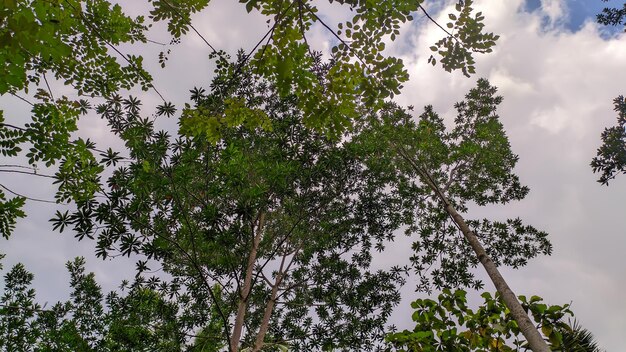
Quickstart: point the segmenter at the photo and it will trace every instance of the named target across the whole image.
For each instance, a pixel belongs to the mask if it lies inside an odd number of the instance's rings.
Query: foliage
[[[22,218],[26,216],[22,208],[25,202],[25,198],[21,197],[14,197],[10,199],[6,199],[5,193],[0,190],[0,235],[6,239],[7,239],[15,227],[17,218]]]
[[[166,132],[154,130],[152,121],[141,116],[137,98],[114,97],[97,109],[127,146],[130,157],[113,171],[100,197],[78,202],[77,212],[56,215],[54,228],[72,228],[79,238],[96,237],[98,256],[139,255],[159,261],[174,280],[164,284],[172,293],[184,287],[183,302],[193,302],[196,328],[207,328],[222,319],[222,343],[235,334],[236,344],[256,350],[261,345],[288,343],[294,349],[375,347],[390,309],[396,304],[405,268],[394,268],[389,272],[369,272],[372,249],[382,250],[402,225],[414,238],[412,264],[422,279],[417,289],[464,286],[482,287],[471,271],[478,262],[424,181],[399,157],[400,152],[413,155],[426,167],[459,209],[465,210],[469,201],[482,205],[522,199],[528,191],[512,171],[517,160],[494,110],[502,99],[495,95],[496,89],[483,80],[456,107],[458,115],[450,132],[429,106],[416,122],[405,110],[391,104],[337,141],[306,127],[296,96],[282,97],[278,88],[248,71],[235,83],[224,67],[219,67],[210,93],[196,88],[192,92],[194,114],[180,120],[180,137],[174,140]],[[496,264],[519,267],[538,254],[550,254],[551,246],[544,233],[515,219],[504,221],[470,221]],[[231,124],[224,113],[233,105],[237,103],[239,124]],[[245,120],[265,116],[272,124],[262,128]],[[215,119],[217,127],[203,128],[202,119]],[[106,156],[99,164],[115,166],[118,160]],[[237,326],[238,317],[245,318],[246,331]],[[235,84],[239,88],[233,93],[223,88]],[[148,264],[139,261],[138,270],[143,272]],[[217,128],[222,139],[213,134]]]
[[[562,331],[562,339],[563,351],[599,352],[603,352],[592,333],[580,325],[576,319],[568,325],[567,328]]]
[[[91,180],[98,171],[89,166],[95,161],[89,149],[89,142],[74,140],[71,134],[76,131],[79,117],[87,113],[90,104],[85,100],[71,100],[65,97],[55,99],[49,85],[48,78],[53,78],[72,86],[78,95],[108,96],[120,89],[129,89],[139,83],[144,90],[149,89],[151,77],[142,67],[142,57],[124,56],[124,66],[109,52],[110,48],[125,43],[146,42],[144,32],[147,28],[142,17],[133,19],[124,14],[120,5],[101,0],[78,1],[74,0],[5,0],[0,9],[0,94],[15,94],[21,90],[28,93],[32,85],[45,86],[46,90],[36,89],[34,97],[38,101],[32,104],[32,120],[16,125],[6,123],[0,114],[0,151],[3,156],[17,156],[25,145],[29,145],[26,155],[30,166],[36,168],[39,162],[49,166],[65,159],[59,170],[61,193],[67,192],[69,187],[66,179],[68,175],[77,182],[73,191],[87,197],[94,192]],[[20,197],[9,199],[0,194],[0,233],[4,238],[10,235],[17,217],[23,217],[24,213],[20,209],[25,199]],[[68,197],[62,196],[57,200],[65,201]]]
[[[324,20],[325,16],[313,1],[305,0],[286,2],[279,0],[242,0],[248,12],[258,12],[267,17],[271,26],[265,37],[259,42],[257,51],[246,56],[258,73],[275,82],[281,95],[294,94],[298,99],[299,108],[304,112],[304,121],[306,125],[336,136],[352,125],[353,120],[359,118],[357,106],[363,105],[373,108],[379,107],[384,100],[399,94],[403,83],[409,79],[401,59],[384,54],[386,42],[397,40],[402,24],[412,22],[417,11],[427,12],[422,6],[423,1],[403,1],[386,2],[343,0],[330,2],[351,17],[347,21],[338,23],[336,28]],[[459,1],[456,7],[458,15],[450,14],[452,21],[448,26],[454,34],[446,31],[446,37],[433,46],[444,68],[449,71],[459,69],[467,76],[475,71],[473,53],[490,52],[499,36],[484,32],[483,16],[479,13],[473,15],[473,1]],[[167,21],[169,30],[175,40],[192,28],[191,14],[202,10],[210,3],[205,0],[174,1],[170,0],[154,0],[151,14],[154,21]],[[323,26],[334,37],[331,58],[332,66],[323,77],[315,75],[317,63],[314,51],[307,40],[307,32],[315,25]],[[240,70],[234,69],[232,75],[240,75]],[[438,61],[431,57],[433,65]]]
[[[181,302],[187,302],[191,323],[210,335],[215,334],[215,318],[220,318],[222,343],[234,335],[237,344],[256,350],[259,346],[288,344],[293,350],[374,348],[382,339],[386,319],[399,298],[398,289],[405,279],[402,268],[374,271],[369,268],[374,247],[380,250],[401,224],[397,197],[380,189],[378,181],[370,175],[359,160],[360,150],[353,145],[331,139],[305,126],[295,96],[281,97],[276,88],[247,70],[236,83],[217,76],[210,94],[199,88],[192,93],[195,111],[210,112],[216,117],[237,103],[243,115],[259,110],[271,120],[271,128],[225,124],[220,126],[222,138],[217,140],[207,133],[194,133],[185,119],[181,119],[181,132],[190,133],[174,139],[165,131],[155,131],[152,120],[141,117],[138,99],[114,97],[97,109],[126,144],[129,157],[112,171],[112,176],[102,185],[101,196],[78,202],[78,210],[70,214],[59,214],[54,221],[55,228],[73,228],[79,238],[94,236],[97,241],[97,254],[104,258],[117,255],[139,255],[159,261],[173,280],[163,284]],[[233,96],[224,97],[223,84],[235,84],[238,88]],[[140,261],[137,269],[144,272],[147,263]],[[100,165],[117,164],[105,157]],[[245,329],[236,322],[244,318]]]
[[[481,294],[485,302],[475,311],[467,306],[466,291],[444,289],[436,301],[431,299],[419,299],[411,303],[411,307],[415,310],[412,317],[416,325],[413,331],[406,330],[389,334],[387,339],[397,351],[449,351],[453,352],[470,351],[527,351],[528,347],[518,327],[498,294],[494,296],[487,292]],[[529,300],[524,296],[518,296],[525,310],[529,313],[549,344],[552,351],[581,351],[590,352],[599,351],[597,344],[589,343],[590,334],[575,323],[571,325],[565,322],[564,318],[572,315],[569,304],[547,306],[539,296],[532,296]]]
[[[116,45],[141,41],[145,42],[143,16],[133,19],[123,14],[121,5],[112,5],[109,1],[101,0],[80,1],[72,0],[6,0],[0,11],[1,26],[0,33],[0,60],[3,64],[0,73],[0,94],[18,91],[28,87],[30,83],[39,84],[46,72],[52,72],[56,78],[72,85],[80,93],[107,96],[121,88],[128,88],[140,82],[146,90],[149,86],[150,77],[141,67],[142,58],[129,56],[127,66],[120,65],[107,51],[109,45]]]
[[[27,271],[22,264],[15,265],[5,276],[4,294],[0,299],[0,351],[7,351],[140,351],[144,350],[161,351],[179,351],[188,339],[184,327],[177,315],[178,309],[177,305],[167,301],[166,297],[157,291],[146,288],[139,278],[130,287],[124,286],[128,291],[126,295],[111,293],[104,298],[92,272],[86,275],[84,259],[78,258],[66,264],[70,275],[71,298],[65,302],[59,302],[48,309],[35,301],[35,291],[31,287],[34,274]]]
[[[597,150],[597,155],[593,159],[591,163],[594,172],[601,172],[602,174],[597,182],[607,185],[609,181],[621,173],[626,173],[626,98],[620,96],[614,99],[615,110],[618,114],[616,126],[605,129],[601,136],[603,143],[601,147]]]
[[[355,141],[362,144],[369,154],[366,164],[370,170],[389,180],[387,186],[395,193],[404,195],[402,208],[407,234],[412,236],[414,253],[410,260],[421,278],[419,288],[428,291],[432,285],[436,287],[483,287],[470,270],[478,264],[477,258],[445,210],[429,183],[445,195],[454,207],[464,213],[471,202],[480,206],[524,199],[529,189],[522,185],[513,170],[518,158],[513,152],[495,110],[502,99],[496,95],[496,89],[482,78],[461,103],[456,104],[457,115],[451,130],[447,129],[442,119],[428,106],[416,119],[408,112],[391,104],[365,126]],[[529,259],[541,254],[550,254],[552,248],[545,233],[514,218],[505,221],[477,220],[467,221],[496,265],[507,265],[515,268],[525,265]],[[419,168],[427,171],[427,180],[406,160],[413,160]]]
[[[460,70],[464,75],[468,77],[475,72],[473,53],[490,53],[499,36],[492,33],[482,33],[485,25],[481,22],[485,19],[481,12],[472,15],[473,7],[472,9],[473,0],[458,2],[455,7],[459,15],[451,14],[447,15],[452,22],[446,24],[447,28],[453,33],[447,32],[449,35],[435,43],[431,50],[438,53],[443,68],[447,71]],[[428,61],[434,66],[437,61],[432,55]]]
[[[166,101],[151,83],[151,76],[143,70],[143,57],[120,52],[118,45],[147,43],[146,34],[152,25],[164,21],[172,37],[171,45],[179,43],[182,36],[192,29],[191,15],[205,9],[209,2],[205,0],[152,0],[149,16],[132,18],[124,14],[123,6],[104,0],[9,0],[0,11],[0,59],[3,63],[0,72],[0,94],[15,94],[23,89],[27,93],[33,85],[47,88],[36,90],[32,121],[25,125],[0,122],[0,148],[3,155],[16,156],[25,144],[30,144],[28,155],[30,166],[36,168],[39,161],[51,166],[67,154],[58,175],[61,188],[57,196],[59,202],[88,197],[94,192],[94,183],[98,173],[91,151],[84,148],[89,142],[72,140],[69,134],[75,131],[78,118],[90,109],[89,101],[54,97],[46,74],[72,87],[78,95],[111,97],[121,89],[129,89],[137,85],[146,90],[152,88],[164,101],[158,108],[158,115],[172,116],[177,109]],[[286,5],[280,0],[244,1],[248,13],[256,10],[273,22],[264,45],[261,41],[237,66],[228,68],[232,80],[243,73],[240,66],[251,60],[256,72],[275,82],[280,95],[295,94],[306,125],[337,139],[359,117],[358,108],[363,105],[376,109],[386,99],[398,94],[408,75],[400,59],[384,55],[385,40],[396,40],[402,24],[413,20],[413,14],[419,10],[426,12],[419,1],[382,2],[338,1],[341,7],[356,12],[351,19],[339,25],[336,31],[322,20],[323,16],[312,1],[299,0]],[[465,75],[474,72],[472,53],[489,52],[497,39],[492,33],[484,33],[483,17],[479,14],[472,15],[472,1],[463,1],[457,7],[459,13],[449,25],[455,32],[434,45],[446,70],[461,69]],[[337,40],[332,51],[331,66],[323,76],[317,75],[320,61],[305,36],[314,24],[325,26]],[[219,127],[222,123],[236,125],[247,112],[236,99],[226,103],[224,118],[202,119],[196,124],[220,138]],[[7,203],[6,197],[0,197],[0,204],[9,210],[2,211],[2,236],[8,237],[15,221],[21,214],[11,210],[20,199]],[[247,118],[247,123],[267,127],[268,122],[263,113]],[[206,114],[187,107],[183,111],[183,119],[193,119]],[[161,52],[159,61],[163,67],[168,55]],[[224,54],[213,49],[213,56],[224,60]],[[232,85],[224,85],[223,90],[235,89]]]
[[[625,26],[625,32],[626,30],[626,4],[625,2],[622,8],[614,7],[607,7],[603,9],[601,13],[597,15],[597,22],[604,25],[617,26]],[[609,0],[601,0],[606,2]]]
[[[32,120],[23,127],[18,127],[4,123],[3,115],[0,110],[0,152],[4,156],[14,157],[20,154],[24,145],[31,145],[24,155],[27,159],[31,169],[36,170],[39,163],[50,166],[60,161],[55,183],[59,184],[59,191],[57,195],[57,201],[62,202],[77,198],[90,197],[95,191],[94,184],[101,170],[95,163],[95,159],[92,152],[95,147],[89,140],[76,139],[72,141],[72,135],[77,129],[77,122],[80,116],[85,114],[87,102],[83,101],[79,102],[71,101],[64,97],[54,101],[46,91],[39,90],[37,96],[42,102],[32,105]],[[8,238],[14,228],[16,218],[26,216],[21,209],[26,198],[18,196],[10,199],[6,198],[4,193],[0,191],[0,233],[2,237]]]

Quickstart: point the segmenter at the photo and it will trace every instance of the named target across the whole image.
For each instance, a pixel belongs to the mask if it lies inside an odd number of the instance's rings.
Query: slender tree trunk
[[[269,328],[269,324],[272,312],[275,305],[279,286],[282,280],[283,272],[279,272],[277,276],[276,281],[272,288],[269,300],[266,304],[262,321],[259,331],[256,337],[254,347],[252,352],[257,352],[261,350],[263,346],[265,336]]]
[[[256,261],[258,248],[262,237],[265,220],[265,213],[261,212],[259,215],[258,222],[253,240],[253,244],[249,254],[243,285],[240,290],[240,299],[238,305],[236,318],[230,343],[230,352],[238,352],[239,342],[241,338],[244,321],[252,281],[254,265]]]
[[[489,256],[474,233],[461,215],[456,210],[434,182],[427,170],[423,170],[415,161],[406,154],[402,148],[398,148],[398,152],[424,180],[445,206],[445,210],[459,227],[468,242],[486,271],[503,300],[506,306],[510,311],[513,318],[517,323],[522,333],[526,339],[532,351],[537,352],[550,352],[550,349],[545,341],[524,310],[514,293],[498,270],[496,265]]]
[[[264,339],[269,327],[270,318],[276,303],[279,288],[283,280],[289,272],[292,265],[302,246],[300,246],[293,252],[290,262],[285,266],[287,254],[284,254],[281,261],[280,267],[277,274],[276,279],[271,291],[270,296],[265,309],[263,318],[259,329],[259,333],[257,334],[252,352],[260,352],[264,344]]]
[[[499,292],[505,304],[510,311],[513,318],[517,323],[522,333],[526,339],[533,352],[550,352],[550,349],[540,334],[519,302],[516,296],[500,273],[496,266],[483,247],[475,234],[470,228],[462,217],[450,203],[446,201],[446,210],[452,217],[459,227],[491,279],[498,292]]]

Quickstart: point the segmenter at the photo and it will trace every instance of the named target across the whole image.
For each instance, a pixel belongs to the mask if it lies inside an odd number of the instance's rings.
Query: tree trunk
[[[240,299],[238,305],[236,318],[230,343],[230,352],[237,352],[239,347],[239,342],[241,338],[245,315],[247,307],[247,303],[251,289],[254,265],[256,261],[257,253],[260,242],[262,238],[263,229],[265,221],[265,213],[261,212],[259,215],[257,228],[253,240],[253,244],[249,254],[243,286],[240,291]]]
[[[506,282],[491,259],[488,255],[475,234],[469,227],[463,218],[450,203],[445,200],[446,210],[451,216],[459,227],[491,279],[496,289],[500,294],[505,304],[510,311],[513,318],[517,323],[522,333],[526,339],[532,351],[537,352],[550,352],[550,349],[540,334],[519,302],[516,296]]]
[[[265,309],[263,318],[255,342],[252,352],[260,352],[264,344],[264,339],[269,328],[269,324],[273,310],[276,304],[279,287],[290,270],[291,266],[302,247],[300,245],[293,253],[289,263],[285,268],[285,261],[288,254],[284,254],[281,261],[280,267],[277,274],[276,279],[271,291],[270,296]]]
[[[259,331],[256,337],[255,343],[252,352],[257,352],[261,350],[264,344],[264,339],[267,332],[269,328],[269,323],[273,309],[275,305],[279,286],[282,279],[283,274],[281,271],[278,275],[275,283],[272,288],[271,292],[270,297],[267,303],[264,311],[264,315],[262,321]]]

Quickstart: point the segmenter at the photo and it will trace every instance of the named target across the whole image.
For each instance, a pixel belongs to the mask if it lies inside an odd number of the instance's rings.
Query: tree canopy
[[[183,114],[175,139],[168,132],[155,130],[153,120],[141,116],[139,99],[115,96],[96,109],[126,144],[127,158],[111,150],[101,158],[99,168],[114,168],[108,180],[99,184],[97,197],[83,198],[66,195],[77,202],[76,212],[58,213],[52,224],[61,231],[70,227],[79,239],[95,238],[98,256],[137,255],[144,257],[136,266],[140,274],[156,261],[174,279],[167,283],[156,277],[149,279],[168,293],[185,292],[183,300],[195,304],[194,326],[199,329],[218,316],[222,343],[228,340],[231,352],[243,347],[258,350],[268,345],[288,344],[294,350],[376,348],[384,336],[386,319],[399,299],[398,291],[411,267],[422,279],[418,289],[453,287],[483,287],[470,270],[479,261],[433,196],[431,186],[410,168],[402,155],[411,155],[424,165],[461,210],[470,200],[480,204],[504,202],[523,198],[527,191],[511,171],[516,161],[495,111],[501,99],[495,95],[496,89],[483,79],[457,106],[458,116],[450,132],[429,106],[415,123],[408,112],[393,104],[361,120],[365,122],[336,140],[306,126],[295,94],[283,97],[278,86],[238,63],[245,59],[242,54],[237,62],[226,64],[246,71],[233,82],[229,68],[220,65],[210,90],[192,89],[193,110],[203,114]],[[495,263],[520,267],[539,253],[550,254],[551,247],[544,234],[516,219],[505,222],[472,221]],[[373,251],[383,251],[402,227],[415,240],[411,265],[371,270]],[[200,118],[209,115],[226,122],[213,127]],[[240,123],[254,118],[263,123]],[[320,70],[329,70],[333,66],[320,64]],[[219,140],[212,129],[219,129]]]
[[[209,0],[170,0],[148,1],[149,12],[133,19],[125,14],[124,5],[102,0],[21,0],[7,2],[0,12],[0,57],[3,63],[0,73],[0,95],[12,94],[32,105],[32,120],[16,122],[0,115],[0,150],[3,156],[17,156],[26,146],[30,169],[36,168],[39,162],[49,166],[59,163],[62,155],[72,155],[73,160],[61,166],[61,180],[71,173],[81,180],[85,197],[94,192],[93,181],[99,171],[94,169],[93,146],[90,142],[74,138],[78,119],[91,109],[90,97],[110,98],[122,89],[129,89],[137,85],[144,90],[152,89],[163,101],[158,112],[171,117],[177,109],[151,83],[152,77],[143,67],[140,44],[155,42],[147,38],[151,27],[164,23],[170,35],[170,46],[180,42],[182,36],[193,30],[210,47],[215,57],[224,62],[225,54],[211,45],[193,26],[190,16],[206,9]],[[288,3],[279,0],[243,1],[247,12],[257,12],[267,17],[271,26],[254,48],[247,53],[241,64],[250,63],[262,76],[275,82],[281,94],[295,94],[306,125],[331,136],[338,137],[359,117],[359,106],[377,107],[396,94],[409,77],[400,59],[384,55],[385,41],[397,39],[402,22],[413,21],[413,14],[420,9],[432,20],[421,1],[387,2],[340,1],[335,3],[351,15],[349,20],[336,24],[326,23],[314,1],[300,1]],[[472,0],[458,3],[446,29],[442,26],[444,38],[431,47],[438,57],[430,57],[433,65],[439,60],[445,70],[461,69],[467,76],[475,71],[473,53],[489,52],[499,36],[485,31],[481,12],[474,13]],[[331,66],[323,77],[315,76],[316,66],[320,64],[315,48],[309,45],[307,34],[313,25],[323,25],[335,38],[330,59]],[[0,189],[0,235],[9,237],[17,218],[26,216],[21,209],[26,198],[19,196],[10,198]],[[73,88],[79,98],[55,97],[50,87],[49,79],[53,78]],[[215,133],[223,121],[207,116],[201,124],[211,125]],[[233,79],[242,73],[240,67],[227,66]],[[160,64],[164,67],[171,48],[159,55]],[[35,89],[34,102],[18,94],[23,90],[25,94]],[[185,115],[203,115],[192,106],[184,110]],[[262,123],[254,119],[245,122],[240,114],[237,123]],[[225,101],[233,105],[228,111],[238,111],[237,101]],[[125,53],[119,48],[123,45],[135,53]],[[68,200],[61,195],[56,201],[63,202]]]

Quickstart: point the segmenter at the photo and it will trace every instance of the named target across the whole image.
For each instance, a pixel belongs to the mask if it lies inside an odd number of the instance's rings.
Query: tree
[[[548,351],[547,347],[496,267],[502,263],[515,267],[524,266],[527,260],[539,254],[550,254],[552,248],[545,233],[523,224],[520,219],[510,219],[504,222],[465,220],[458,211],[466,211],[468,202],[484,205],[523,199],[529,189],[520,185],[519,178],[512,172],[518,157],[512,151],[495,111],[502,98],[495,95],[497,89],[482,78],[466,96],[466,101],[456,104],[457,114],[454,128],[448,133],[442,120],[428,106],[417,122],[407,113],[392,106],[389,112],[383,112],[382,124],[373,119],[371,130],[364,134],[377,142],[380,147],[372,155],[387,155],[381,160],[393,160],[386,168],[400,174],[397,184],[398,192],[414,193],[411,207],[417,214],[407,232],[414,232],[417,238],[413,246],[417,253],[425,253],[411,258],[419,274],[436,262],[442,267],[432,271],[433,282],[437,287],[482,286],[468,270],[472,265],[482,264],[534,351]],[[428,278],[422,276],[423,282],[428,283]],[[454,236],[458,229],[462,236]]]
[[[172,291],[184,287],[197,307],[199,327],[205,326],[211,310],[222,319],[223,337],[233,352],[241,346],[257,350],[265,346],[287,342],[295,349],[330,348],[370,348],[376,345],[388,313],[398,298],[396,291],[406,269],[394,268],[389,272],[368,272],[372,249],[384,250],[385,242],[393,239],[394,231],[405,225],[417,236],[413,263],[418,272],[439,260],[440,267],[432,272],[433,283],[438,287],[482,285],[468,269],[479,262],[462,238],[454,237],[454,225],[448,222],[448,214],[438,206],[430,187],[398,153],[397,145],[402,141],[411,152],[427,159],[432,173],[446,181],[451,201],[463,208],[469,200],[482,204],[520,199],[528,192],[511,171],[518,157],[512,154],[501,125],[493,113],[500,99],[484,79],[457,107],[459,114],[453,132],[445,133],[442,121],[428,108],[417,126],[406,112],[393,105],[339,140],[327,138],[304,125],[295,95],[284,99],[274,86],[249,72],[233,84],[228,67],[220,66],[210,94],[198,88],[191,92],[196,106],[180,120],[180,137],[173,142],[167,133],[154,131],[152,121],[140,117],[139,100],[116,98],[97,108],[127,145],[131,157],[103,184],[101,197],[83,201],[74,214],[57,214],[54,228],[72,227],[79,238],[97,237],[99,256],[139,254],[160,261],[167,273],[173,276]],[[495,262],[519,267],[541,252],[549,254],[551,247],[544,234],[516,219],[505,222],[477,222]],[[232,95],[223,97],[223,84],[237,86]],[[118,155],[102,160],[103,165],[114,165],[122,159]],[[427,275],[422,275],[422,290],[427,287]],[[138,263],[139,271],[145,270],[146,262]]]
[[[618,114],[616,126],[605,129],[601,135],[602,145],[598,148],[596,156],[592,159],[591,166],[594,173],[602,172],[602,174],[598,180],[599,183],[606,185],[619,174],[626,172],[626,133],[624,129],[626,126],[626,100],[622,94],[614,99],[614,109]],[[626,31],[626,3],[624,3],[623,8],[612,8],[608,7],[603,9],[602,13],[597,15],[597,22],[606,26],[625,26]]]
[[[370,175],[359,160],[360,149],[305,127],[295,96],[281,97],[275,86],[254,75],[251,67],[235,82],[231,82],[228,68],[221,68],[210,93],[198,88],[192,91],[195,114],[184,114],[180,124],[180,135],[173,140],[165,131],[156,131],[151,120],[141,117],[138,99],[114,97],[97,109],[126,144],[129,157],[116,167],[96,197],[78,203],[75,213],[58,213],[54,228],[72,227],[79,238],[92,237],[97,240],[97,254],[104,258],[117,255],[140,255],[148,260],[138,262],[139,273],[145,271],[150,261],[158,261],[173,280],[163,285],[182,302],[187,302],[194,327],[215,333],[214,317],[219,317],[221,337],[233,352],[245,347],[257,352],[265,347],[287,345],[296,350],[329,349],[374,349],[383,339],[386,319],[399,300],[398,289],[405,279],[404,270],[396,267],[386,271],[370,269],[373,249],[381,249],[401,223],[398,197],[380,189],[379,180]],[[102,165],[117,165],[121,158],[116,155],[102,160]],[[238,88],[229,96],[222,96],[224,83]],[[221,140],[214,139],[213,128],[220,128]],[[217,118],[222,124],[211,124]]]
[[[179,305],[170,301],[158,291],[147,288],[139,277],[130,285],[126,283],[121,286],[128,291],[124,296],[113,292],[104,297],[92,273],[85,273],[85,261],[80,257],[66,264],[70,275],[71,299],[65,302],[58,302],[49,309],[37,303],[34,289],[30,288],[34,276],[21,264],[15,265],[5,276],[4,293],[0,299],[0,351],[34,351],[140,351],[144,350],[163,351],[180,351],[189,339],[188,335],[191,331],[187,330],[183,318],[178,313]]]
[[[79,95],[106,97],[121,89],[129,89],[138,83],[145,90],[151,87],[151,77],[142,67],[142,57],[121,55],[126,65],[121,65],[108,49],[124,43],[146,42],[144,19],[140,17],[134,19],[124,15],[121,7],[102,0],[83,1],[69,0],[20,0],[16,1],[5,1],[0,11],[0,95],[11,94],[25,101],[32,106],[32,120],[7,123],[0,110],[0,153],[4,156],[16,156],[26,147],[29,151],[24,155],[28,160],[28,166],[17,170],[3,168],[3,172],[18,172],[36,174],[37,164],[54,165],[63,157],[78,165],[72,168],[76,178],[85,181],[83,191],[88,194],[93,192],[91,180],[97,172],[91,167],[95,160],[89,149],[89,143],[80,139],[74,141],[70,134],[76,131],[78,118],[87,113],[90,103],[85,99],[74,100],[54,95],[47,80],[53,78],[73,87]],[[0,193],[0,236],[7,238],[13,230],[16,219],[26,215],[20,210],[26,198],[19,196],[8,199],[4,192],[15,193],[4,185]],[[35,88],[35,103],[17,94],[22,90],[28,94],[34,84]]]
[[[406,330],[389,334],[387,339],[397,351],[451,351],[455,352],[468,351],[527,351],[529,346],[522,336],[518,325],[499,294],[481,293],[484,303],[475,311],[467,306],[466,291],[444,289],[436,301],[431,299],[418,299],[410,304],[415,311],[412,316],[416,324],[413,331]],[[576,321],[571,320],[573,315],[569,304],[547,306],[539,296],[533,296],[529,299],[524,296],[518,296],[525,310],[532,316],[534,323],[542,333],[543,337],[549,342],[551,351],[584,352],[601,352],[588,331],[584,330]],[[564,319],[569,316],[568,322]]]
[[[303,112],[305,125],[339,136],[359,115],[356,108],[361,103],[373,108],[379,107],[385,100],[399,94],[403,83],[408,80],[408,75],[400,59],[384,55],[385,41],[389,39],[393,41],[400,35],[401,24],[414,20],[414,13],[421,11],[444,31],[445,37],[431,47],[445,70],[450,71],[458,69],[468,76],[475,72],[473,53],[490,53],[498,36],[484,31],[484,16],[479,12],[474,14],[473,0],[457,1],[456,12],[449,15],[450,22],[446,24],[447,29],[435,22],[422,5],[423,1],[402,0],[393,2],[374,2],[347,0],[334,1],[351,19],[334,26],[325,22],[318,6],[312,1],[301,0],[290,2],[279,0],[244,0],[247,12],[256,11],[269,18],[270,27],[266,34],[258,43],[259,50],[246,56],[261,75],[276,82],[279,91],[282,95],[289,93],[297,96],[299,107]],[[171,34],[176,38],[190,30],[195,30],[190,20],[190,15],[201,10],[208,5],[209,1],[182,1],[160,0],[152,1],[154,8],[151,12],[155,21],[166,20]],[[329,31],[334,41],[331,56],[332,67],[322,80],[314,75],[316,62],[314,51],[307,39],[307,33],[313,24],[319,24]],[[429,60],[434,66],[437,59],[433,55]],[[240,70],[235,69],[234,76]]]

